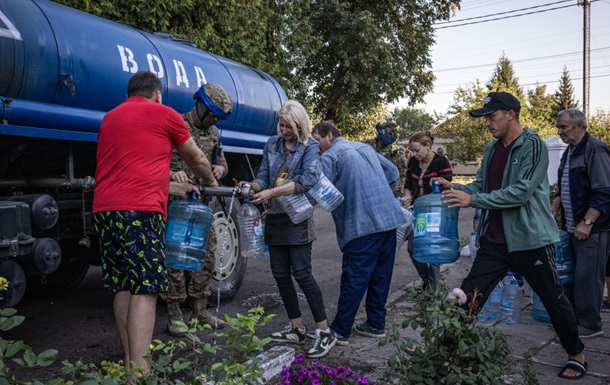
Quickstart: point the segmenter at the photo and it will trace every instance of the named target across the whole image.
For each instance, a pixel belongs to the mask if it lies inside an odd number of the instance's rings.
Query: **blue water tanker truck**
[[[36,294],[51,294],[74,287],[82,281],[91,265],[100,265],[99,248],[92,225],[91,206],[94,181],[97,134],[103,115],[126,99],[126,83],[137,71],[153,71],[163,82],[163,103],[184,114],[194,106],[193,94],[205,82],[218,83],[226,89],[233,101],[233,112],[228,120],[219,122],[221,141],[230,169],[227,179],[251,180],[266,141],[275,132],[278,119],[277,112],[286,98],[285,92],[273,78],[262,71],[204,51],[169,35],[147,33],[46,0],[1,0],[0,7],[0,275],[9,281],[9,289],[0,293],[0,307],[16,306],[26,292]],[[215,213],[214,227],[218,237],[217,261],[211,296],[222,301],[231,299],[239,289],[246,267],[246,260],[240,254],[235,214],[238,203],[236,198],[215,199],[209,204]]]

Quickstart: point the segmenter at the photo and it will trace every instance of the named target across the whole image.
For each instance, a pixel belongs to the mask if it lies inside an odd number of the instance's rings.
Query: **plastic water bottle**
[[[247,257],[260,258],[264,253],[264,241],[263,236],[264,232],[263,221],[259,210],[247,200],[244,200],[243,203],[238,212],[238,224],[240,232],[239,237],[241,255]]]
[[[296,224],[300,223],[308,219],[313,213],[313,207],[305,195],[306,194],[292,194],[281,196],[277,198],[282,206],[284,210],[289,216],[292,222]]]
[[[328,179],[323,173],[320,173],[320,178],[314,187],[309,190],[307,194],[314,200],[327,212],[332,212],[339,204],[343,202],[344,198],[342,194]]]
[[[470,253],[472,260],[472,262],[474,262],[478,248],[476,245],[476,231],[472,231],[471,234],[469,242],[469,247]]]
[[[415,228],[413,246],[413,259],[423,263],[440,264],[456,262],[460,255],[460,243],[458,235],[458,224],[459,208],[454,208],[450,209],[442,200],[441,195],[441,186],[435,181],[432,185],[432,193],[416,199],[413,207],[415,218]]]
[[[521,288],[520,288],[513,272],[508,272],[504,282],[504,287],[502,292],[501,307],[501,320],[509,324],[519,323],[520,321],[522,309],[522,301],[523,293]]]
[[[533,308],[532,314],[534,319],[539,321],[548,323],[550,322],[550,318],[540,298],[536,293],[532,291],[533,295],[533,305],[532,310]]]
[[[500,307],[504,285],[501,280],[496,286],[488,298],[485,304],[479,313],[478,318],[484,321],[490,320],[494,320],[499,318],[501,313],[501,307]]]
[[[408,238],[408,237],[413,230],[414,216],[410,210],[402,206],[402,199],[398,197],[396,199],[400,205],[401,209],[407,218],[407,222],[400,226],[396,230],[396,253],[403,244]]]
[[[556,265],[562,285],[572,284],[574,281],[574,261],[570,239],[570,235],[564,231],[559,231],[560,239],[559,243],[555,243],[556,257]]]
[[[206,255],[206,249],[213,216],[212,210],[206,205],[199,202],[196,194],[192,191],[188,199],[175,201],[170,204],[168,210],[165,240],[166,263],[168,267],[185,270],[196,271],[203,269]]]

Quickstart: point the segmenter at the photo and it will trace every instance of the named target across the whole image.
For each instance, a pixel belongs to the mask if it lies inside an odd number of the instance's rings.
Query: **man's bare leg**
[[[129,339],[128,337],[127,322],[129,307],[131,299],[131,295],[129,291],[116,292],[114,299],[114,313],[115,321],[121,344],[124,354],[124,365],[127,370],[130,368]]]
[[[132,361],[146,373],[151,369],[144,358],[147,353],[152,340],[155,322],[157,294],[143,294],[141,295],[132,295],[127,318],[127,331],[129,347],[129,356]]]

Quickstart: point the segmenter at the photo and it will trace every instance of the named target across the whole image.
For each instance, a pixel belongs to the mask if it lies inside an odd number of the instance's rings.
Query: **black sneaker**
[[[602,303],[601,312],[606,313],[610,312],[610,301],[608,300],[604,300]]]
[[[315,331],[316,337],[313,347],[305,354],[309,358],[319,358],[325,356],[337,342],[337,338],[334,332],[330,328],[325,331],[318,329]]]
[[[383,338],[387,337],[383,329],[375,329],[369,326],[368,321],[354,326],[353,330],[357,333],[361,335],[370,337],[379,338]]]
[[[336,346],[348,346],[349,344],[349,338],[343,336],[339,334],[335,331],[333,330],[334,333],[337,339]],[[316,339],[316,332],[317,331],[313,330],[307,332],[306,337],[312,339]]]
[[[271,340],[277,342],[293,343],[298,344],[303,344],[306,336],[306,328],[300,329],[297,327],[293,328],[289,325],[285,330],[278,332],[272,333],[270,336]]]

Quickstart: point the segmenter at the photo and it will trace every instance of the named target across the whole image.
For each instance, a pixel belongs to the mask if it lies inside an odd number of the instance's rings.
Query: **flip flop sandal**
[[[558,374],[558,377],[566,379],[575,380],[579,380],[583,378],[587,372],[588,366],[587,361],[583,364],[577,360],[573,359],[569,359]],[[572,369],[580,374],[576,376],[568,376],[563,374],[566,369]]]

